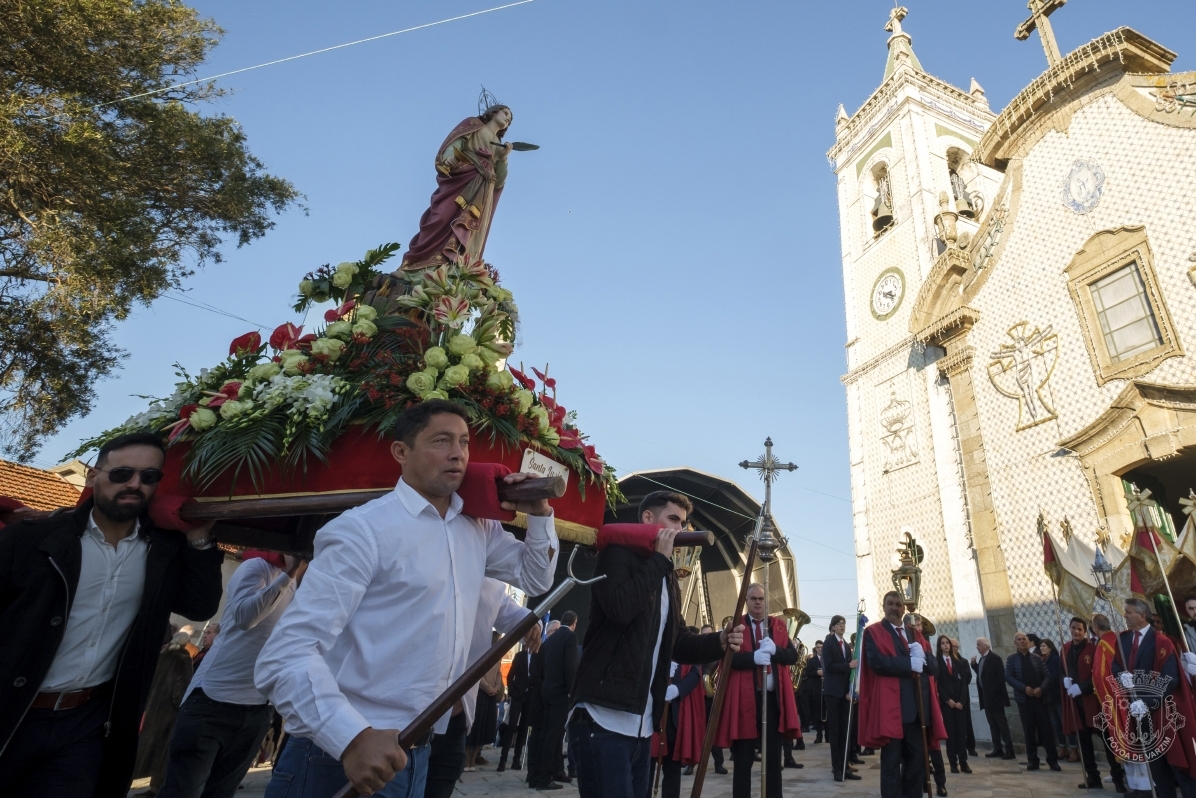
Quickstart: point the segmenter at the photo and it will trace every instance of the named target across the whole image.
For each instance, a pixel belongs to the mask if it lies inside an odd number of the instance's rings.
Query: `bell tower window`
[[[879,164],[874,168],[873,173],[876,195],[871,211],[873,234],[878,237],[894,224],[892,193],[890,175],[886,164]]]
[[[955,208],[956,212],[963,218],[974,219],[978,216],[980,202],[978,196],[968,190],[967,182],[961,174],[969,156],[962,150],[953,147],[948,150],[948,160],[949,176]]]

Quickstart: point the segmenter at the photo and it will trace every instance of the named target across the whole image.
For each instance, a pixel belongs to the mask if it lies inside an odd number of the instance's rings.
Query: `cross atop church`
[[[1029,0],[1027,7],[1032,14],[1028,19],[1019,24],[1015,31],[1015,39],[1022,41],[1028,39],[1033,31],[1037,29],[1048,61],[1048,66],[1053,66],[1062,59],[1049,19],[1050,15],[1064,5],[1068,0]]]
[[[908,9],[903,6],[898,6],[890,11],[889,20],[885,26],[885,30],[890,32],[894,35],[899,35],[903,33],[901,26],[901,22],[908,14]]]
[[[779,471],[795,471],[799,467],[792,462],[782,463],[776,458],[772,451],[773,443],[770,437],[765,440],[765,454],[759,457],[754,461],[743,461],[738,465],[745,469],[754,469],[760,471],[760,476],[765,483],[766,496],[762,511],[766,517],[771,511],[771,484],[776,478]]]

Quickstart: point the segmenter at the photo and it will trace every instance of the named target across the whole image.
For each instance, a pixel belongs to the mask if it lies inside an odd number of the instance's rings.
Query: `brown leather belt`
[[[40,709],[67,710],[76,708],[85,704],[92,698],[98,688],[85,688],[78,691],[49,693],[38,693],[30,707]]]

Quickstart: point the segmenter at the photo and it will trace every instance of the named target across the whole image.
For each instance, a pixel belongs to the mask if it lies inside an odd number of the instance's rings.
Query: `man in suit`
[[[881,748],[880,790],[882,798],[916,798],[921,795],[926,778],[923,724],[931,747],[936,748],[947,737],[931,677],[937,675],[936,662],[922,634],[914,628],[903,626],[904,608],[901,595],[894,590],[883,597],[884,619],[865,628],[860,683],[859,741],[862,746]]]
[[[990,729],[993,750],[984,756],[990,758],[1015,759],[1012,740],[1006,710],[1009,705],[1008,691],[1006,686],[1004,665],[998,655],[992,651],[988,638],[980,637],[975,641],[978,655],[971,658],[972,669],[977,673],[979,705],[985,713]]]
[[[1166,725],[1162,721],[1163,702],[1174,701],[1181,716],[1191,719],[1191,693],[1173,640],[1152,628],[1153,615],[1148,604],[1137,597],[1125,600],[1124,616],[1128,629],[1120,634],[1120,650],[1130,663],[1128,669],[1122,667],[1119,658],[1114,659],[1112,669],[1129,699],[1128,714],[1133,718],[1147,719],[1140,728],[1162,729]],[[1192,732],[1181,727],[1177,733],[1178,739],[1170,746],[1166,755],[1151,761],[1149,767],[1158,798],[1175,798],[1177,791],[1186,797],[1196,794],[1196,779],[1192,776],[1188,749],[1192,744]],[[1168,680],[1162,696],[1135,689],[1132,676],[1127,672],[1157,673]],[[1127,798],[1143,798],[1150,795],[1150,791],[1139,788],[1127,792]]]
[[[537,740],[536,772],[529,772],[528,784],[531,788],[541,790],[562,788],[554,779],[568,781],[564,768],[562,745],[568,712],[570,695],[577,671],[579,652],[576,634],[577,614],[570,610],[562,615],[560,629],[543,644],[543,680],[540,690],[543,733]]]
[[[529,783],[533,773],[538,771],[537,764],[539,750],[544,732],[544,717],[541,691],[544,673],[544,650],[542,644],[540,650],[529,654],[529,670],[526,711],[528,718],[528,724],[531,730],[527,745],[527,770]],[[556,633],[561,625],[558,619],[549,622],[545,630],[545,641]]]
[[[527,738],[528,720],[526,705],[529,682],[529,652],[525,647],[514,655],[507,677],[507,692],[510,702],[506,720],[506,729],[501,739],[502,749],[497,772],[505,772],[507,759],[513,740],[514,744],[514,754],[511,767],[517,771],[522,768],[521,760],[524,746]]]
[[[822,668],[824,673],[822,681],[824,706],[827,720],[827,737],[830,744],[832,772],[835,782],[861,779],[849,766],[845,769],[850,701],[848,695],[850,684],[850,672],[858,663],[852,657],[852,651],[843,636],[846,628],[846,621],[843,615],[834,615],[829,626],[830,634],[826,637],[823,647]]]
[[[807,731],[812,730],[816,732],[815,744],[823,742],[824,730],[822,701],[823,681],[823,663],[822,659],[823,641],[819,640],[815,642],[811,656],[806,661],[799,691],[799,712]]]
[[[1059,771],[1058,755],[1048,709],[1044,697],[1049,690],[1058,690],[1058,685],[1054,685],[1045,664],[1036,652],[1032,651],[1029,636],[1023,632],[1018,632],[1014,638],[1016,651],[1007,658],[1005,670],[1006,681],[1013,689],[1026,741],[1027,771],[1037,771],[1040,767],[1036,746],[1041,745],[1045,748],[1048,766],[1054,771]]]

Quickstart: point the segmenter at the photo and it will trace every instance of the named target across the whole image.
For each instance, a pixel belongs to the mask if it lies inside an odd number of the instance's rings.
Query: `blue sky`
[[[732,478],[760,497],[761,484],[734,464],[757,456],[767,435],[801,470],[782,476],[774,492],[775,514],[797,557],[803,606],[820,631],[832,613],[850,614],[856,605],[844,396],[844,313],[833,177],[826,160],[839,102],[853,113],[879,84],[883,72],[888,8],[883,0],[708,2],[538,0],[527,5],[235,76],[221,83],[234,92],[208,109],[240,120],[256,155],[305,193],[309,213],[288,212],[265,238],[200,271],[185,285],[187,301],[209,304],[269,328],[288,320],[298,279],[316,265],[353,259],[380,242],[409,242],[434,186],[433,158],[440,141],[459,120],[474,113],[481,83],[515,111],[510,138],[541,144],[539,152],[515,154],[486,254],[522,309],[522,332],[514,360],[552,368],[563,404],[579,413],[579,425],[619,472],[684,465]],[[396,3],[202,0],[193,4],[227,30],[202,74],[212,74],[498,5],[497,0],[412,0]],[[122,370],[100,386],[97,408],[46,443],[38,462],[55,463],[81,439],[122,421],[146,404],[132,394],[168,395],[176,359],[192,371],[216,363],[249,324],[165,298],[118,326],[114,339],[129,353]],[[1039,41],[1015,42],[1012,30],[1027,14],[1023,1],[909,0],[905,25],[925,70],[965,90],[974,75],[997,111],[1046,67]],[[1134,3],[1074,0],[1051,18],[1063,52],[1124,24],[1177,51],[1185,44],[1181,32],[1196,29],[1196,4],[1174,0]],[[1180,52],[1175,69],[1196,68],[1191,53]]]

